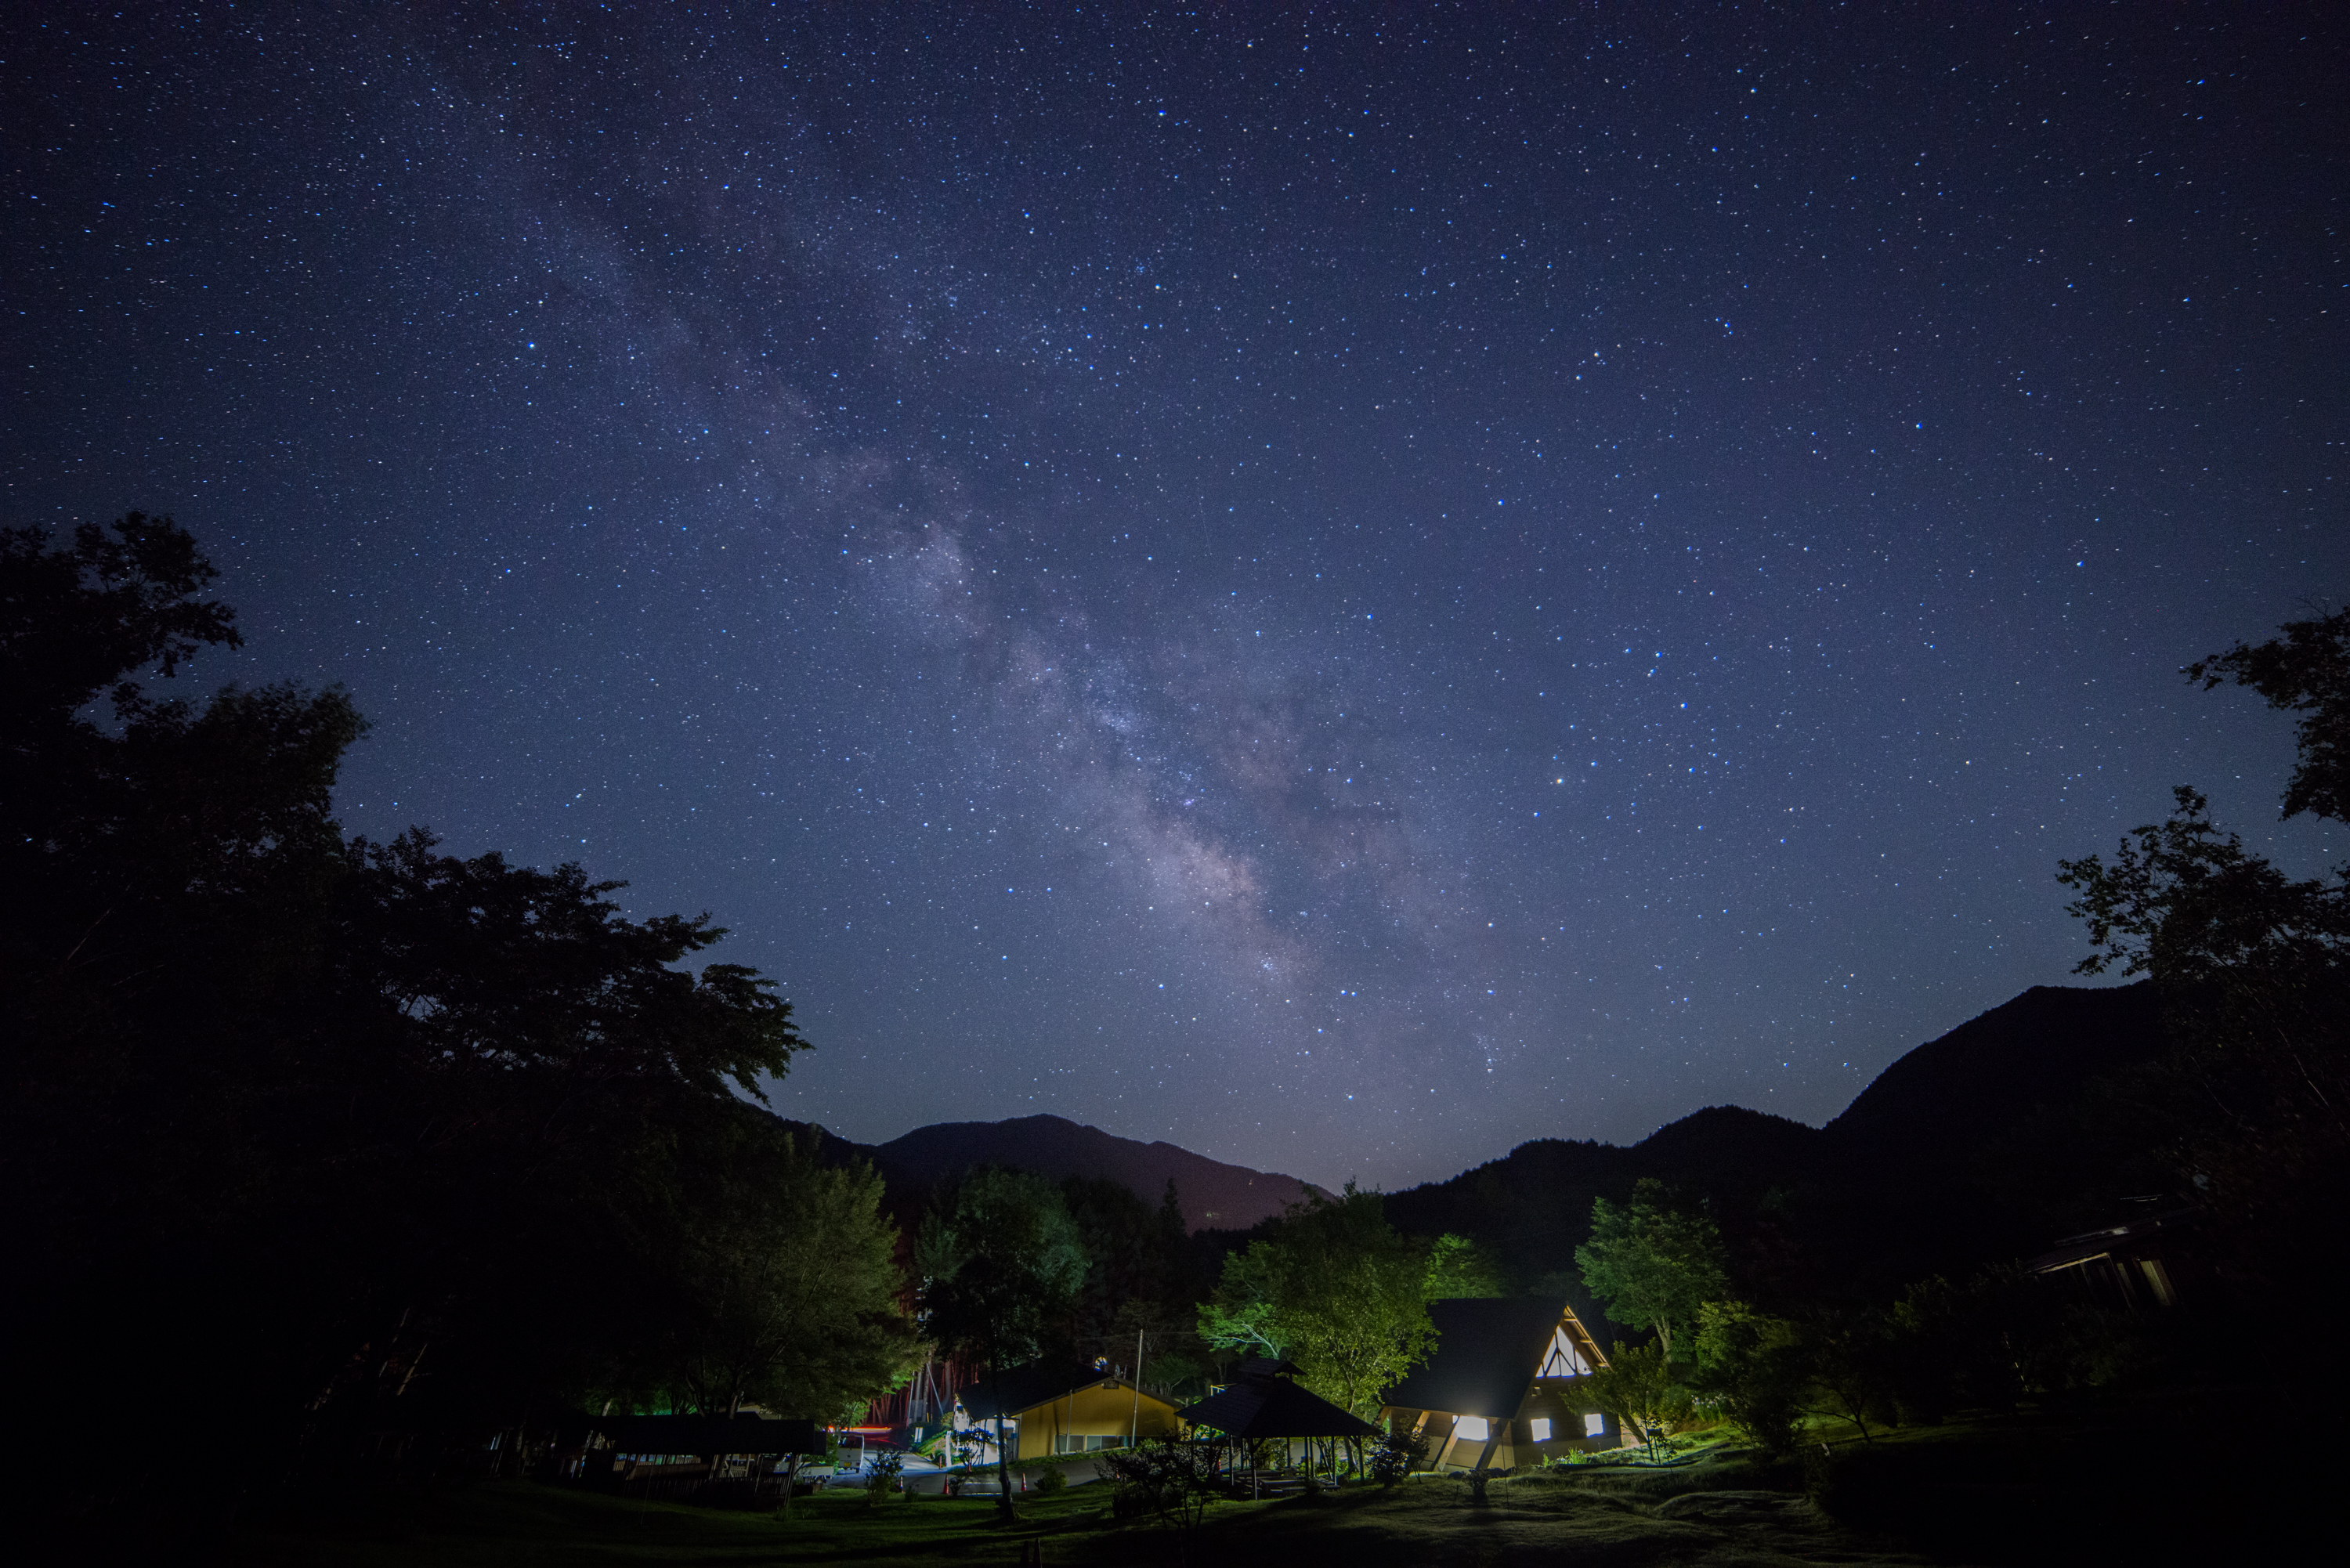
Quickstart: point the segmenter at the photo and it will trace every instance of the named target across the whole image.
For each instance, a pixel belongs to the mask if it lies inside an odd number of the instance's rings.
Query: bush
[[[1607,1366],[1592,1374],[1586,1386],[1592,1400],[1617,1420],[1620,1429],[1640,1439],[1653,1460],[1672,1427],[1690,1415],[1689,1395],[1674,1382],[1660,1340],[1654,1340],[1638,1347],[1618,1340]]]
[[[1388,1434],[1373,1452],[1368,1464],[1369,1476],[1383,1487],[1392,1487],[1424,1463],[1428,1447],[1427,1438],[1414,1434],[1398,1431]]]
[[[1048,1467],[1036,1478],[1032,1490],[1039,1495],[1049,1497],[1065,1490],[1069,1484],[1063,1467],[1055,1465]]]
[[[1761,1314],[1742,1303],[1717,1301],[1704,1305],[1694,1345],[1696,1368],[1690,1384],[1701,1405],[1718,1413],[1765,1455],[1784,1456],[1794,1450],[1809,1394],[1810,1374],[1807,1355],[1793,1324]]]
[[[1220,1490],[1219,1444],[1189,1442],[1170,1438],[1151,1439],[1132,1449],[1111,1452],[1107,1466],[1118,1487],[1113,1502],[1113,1516],[1123,1519],[1153,1513],[1189,1534]]]
[[[892,1450],[879,1453],[869,1461],[866,1484],[866,1500],[868,1504],[881,1503],[891,1493],[899,1490],[903,1459],[899,1453]]]

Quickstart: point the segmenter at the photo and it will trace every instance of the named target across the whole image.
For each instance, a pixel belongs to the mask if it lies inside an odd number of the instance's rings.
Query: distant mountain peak
[[[1115,1180],[1146,1201],[1157,1203],[1171,1179],[1189,1229],[1246,1230],[1320,1189],[1291,1176],[1218,1162],[1161,1139],[1145,1143],[1047,1113],[994,1122],[942,1123],[919,1127],[870,1151],[891,1186],[929,1186],[980,1164],[998,1164],[1055,1179],[1076,1176]]]

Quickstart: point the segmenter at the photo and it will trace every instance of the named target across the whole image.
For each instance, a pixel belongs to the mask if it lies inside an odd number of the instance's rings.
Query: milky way
[[[435,7],[290,5],[113,20],[19,7],[7,24],[7,520],[57,524],[140,508],[175,514],[219,561],[251,644],[193,679],[344,680],[374,722],[338,798],[352,832],[432,825],[450,845],[628,878],[632,910],[708,909],[734,931],[721,954],[779,976],[816,1047],[774,1099],[853,1138],[1042,1110],[1327,1182],[1438,1177],[1539,1136],[1632,1137],[1710,1102],[1825,1119],[1898,1053],[2033,984],[2062,982],[2084,948],[2052,873],[2199,783],[2255,846],[2312,868],[2343,843],[2274,825],[2290,726],[2241,694],[2191,691],[2178,665],[2344,594],[2345,51],[2326,12],[1950,7],[1863,18],[1636,8],[1183,12],[1139,8],[531,9],[459,24]]]

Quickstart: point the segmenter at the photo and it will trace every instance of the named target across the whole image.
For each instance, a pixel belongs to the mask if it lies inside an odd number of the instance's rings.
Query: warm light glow
[[[1462,1441],[1482,1441],[1488,1438],[1490,1429],[1488,1420],[1482,1417],[1461,1417],[1457,1422],[1454,1436]]]
[[[1605,1417],[1597,1412],[1585,1415],[1585,1426],[1586,1437],[1595,1438],[1605,1436]]]
[[[1553,1338],[1544,1360],[1537,1375],[1543,1377],[1570,1377],[1588,1375],[1592,1369],[1562,1324],[1555,1330]]]
[[[1538,1443],[1550,1440],[1553,1425],[1549,1418],[1542,1417],[1531,1418],[1529,1423],[1532,1440]]]

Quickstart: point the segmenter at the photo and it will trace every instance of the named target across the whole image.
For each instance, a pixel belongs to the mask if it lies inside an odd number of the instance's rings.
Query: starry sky
[[[2178,665],[2350,593],[2343,501],[2350,50],[2324,6],[901,6],[287,5],[11,9],[5,26],[5,511],[12,524],[172,513],[220,563],[249,647],[198,661],[192,681],[342,680],[374,723],[338,794],[351,832],[432,826],[450,847],[625,877],[632,913],[708,910],[734,933],[716,953],[778,976],[816,1049],[774,1093],[777,1109],[874,1142],[929,1122],[1049,1113],[1327,1183],[1438,1179],[1536,1136],[1629,1139],[1714,1102],[1824,1121],[1901,1052],[2069,968],[2086,948],[2052,873],[2199,784],[2252,845],[2307,872],[2345,844],[2275,820],[2291,727],[2244,693],[2192,691]]]

